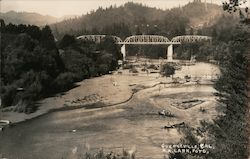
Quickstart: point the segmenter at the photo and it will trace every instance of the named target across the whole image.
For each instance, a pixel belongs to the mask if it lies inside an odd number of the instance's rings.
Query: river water
[[[87,110],[83,108],[79,109],[53,112],[44,115],[15,125],[5,129],[0,135],[0,157],[6,157],[10,159],[58,159],[63,158],[74,159],[81,158],[86,151],[95,152],[101,148],[105,151],[121,152],[123,148],[128,150],[132,148],[136,147],[136,154],[137,158],[150,159],[163,159],[163,153],[160,144],[167,143],[177,143],[182,136],[175,128],[167,131],[161,128],[170,123],[178,123],[184,121],[192,125],[199,123],[199,120],[209,120],[216,115],[214,98],[213,94],[214,90],[212,85],[179,85],[168,87],[164,85],[156,86],[142,90],[136,93],[131,100],[123,104],[117,105],[111,107],[92,109]],[[206,114],[200,112],[200,106],[195,107],[188,109],[178,109],[171,106],[171,101],[183,100],[184,99],[201,99],[206,101],[201,105],[207,109]],[[207,75],[207,72],[213,72],[210,65],[203,63],[193,67],[187,67],[187,71],[194,73]],[[163,118],[158,115],[158,110],[167,109],[177,115],[175,118]],[[183,71],[178,74],[182,75]]]
[[[190,119],[183,116],[173,119],[162,118],[157,115],[158,107],[150,100],[155,94],[151,92],[158,92],[158,86],[154,88],[144,90],[137,93],[129,102],[116,107],[93,110],[80,109],[54,112],[41,116],[37,118],[20,123],[7,129],[0,134],[0,151],[3,156],[12,159],[18,158],[31,159],[37,158],[41,159],[78,158],[86,151],[96,151],[100,148],[109,151],[120,151],[124,148],[129,149],[136,146],[138,151],[136,156],[144,156],[144,158],[162,158],[163,154],[160,145],[164,142],[168,142],[173,143],[178,141],[180,137],[178,131],[174,129],[169,131],[163,130],[161,127],[170,122],[179,122]],[[176,97],[180,92],[180,99],[183,95],[183,91],[187,93],[189,97],[196,97],[198,98],[211,96],[211,86],[184,86],[176,89],[172,88],[161,89],[163,94],[170,95],[172,91]],[[194,109],[192,116],[195,118],[202,118],[205,116]]]

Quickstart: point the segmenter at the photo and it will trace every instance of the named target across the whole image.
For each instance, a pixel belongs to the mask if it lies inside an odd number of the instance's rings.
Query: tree
[[[1,33],[5,31],[5,25],[6,27],[4,20],[2,19],[0,19],[0,29]]]
[[[194,30],[191,26],[190,31],[189,35],[190,33],[190,35],[194,35]]]
[[[40,41],[41,39],[41,31],[39,27],[37,26],[31,25],[33,26],[28,26],[26,29],[26,33],[32,37],[34,39]]]
[[[64,48],[72,45],[76,43],[75,37],[71,35],[66,34],[65,36],[64,34],[64,36],[60,42],[59,45],[60,48]]]
[[[249,11],[248,7],[247,7],[244,9],[241,8],[241,5],[246,3],[248,1],[246,0],[229,0],[225,2],[223,2],[223,8],[224,10],[229,12],[230,13],[234,12],[238,12],[240,17],[241,18],[243,23],[250,24]]]
[[[217,38],[218,35],[217,32],[216,28],[213,28],[212,32],[212,36],[213,38]]]
[[[116,60],[121,59],[122,59],[122,54],[121,54],[119,46],[115,43],[114,39],[110,36],[108,36],[104,38],[101,42],[99,46],[99,50],[104,50],[108,53],[113,55],[113,56]]]
[[[169,64],[165,64],[164,66],[163,64],[162,72],[164,76],[169,77],[172,75],[174,75],[175,71],[175,68]]]
[[[54,50],[56,49],[56,45],[55,42],[54,37],[50,28],[47,24],[43,29],[42,27],[41,34],[41,45],[46,48],[50,50]]]
[[[43,32],[36,26],[17,25],[9,24],[5,28],[1,38],[5,40],[4,41],[1,46],[1,93],[2,91],[1,98],[3,102],[3,106],[7,106],[16,104],[20,101],[24,100],[29,101],[33,101],[38,99],[50,93],[53,88],[51,82],[60,72],[62,67],[60,65],[60,58],[58,55],[58,51],[55,46],[51,47],[50,44],[54,45],[54,40],[49,27],[44,27]],[[33,111],[32,110],[33,106],[29,105],[26,106],[29,107],[29,112]],[[23,88],[22,92],[16,90],[19,88]]]
[[[130,32],[129,26],[124,23],[117,23],[109,25],[108,25],[103,28],[101,32],[101,34],[110,35],[114,35],[119,37],[123,39],[131,35],[131,30]]]
[[[141,30],[139,26],[136,26],[135,34],[138,35],[142,35],[142,34]]]

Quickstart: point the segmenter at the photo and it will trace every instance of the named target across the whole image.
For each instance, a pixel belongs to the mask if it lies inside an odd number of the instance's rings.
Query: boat
[[[3,131],[6,126],[10,125],[11,122],[7,120],[0,120],[0,131]]]
[[[164,126],[164,129],[177,128],[185,128],[186,126],[185,122],[181,122],[181,123],[170,125]]]
[[[9,125],[11,122],[7,120],[0,120],[0,125]]]

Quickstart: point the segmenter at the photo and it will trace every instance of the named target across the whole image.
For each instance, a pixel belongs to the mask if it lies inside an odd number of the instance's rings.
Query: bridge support
[[[173,61],[173,44],[172,44],[168,46],[167,53],[167,61]]]
[[[121,50],[121,52],[123,56],[123,61],[125,61],[126,55],[126,50],[125,45],[126,44],[122,45]]]

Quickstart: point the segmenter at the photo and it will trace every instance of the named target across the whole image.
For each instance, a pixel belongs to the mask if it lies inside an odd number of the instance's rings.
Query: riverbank
[[[153,75],[146,78],[143,76],[119,75],[115,74],[113,75],[105,75],[100,77],[89,79],[84,80],[75,84],[78,86],[64,93],[58,94],[55,96],[51,97],[38,101],[37,100],[38,109],[36,112],[29,114],[21,113],[10,111],[3,111],[3,109],[0,109],[0,115],[1,119],[8,120],[12,123],[16,123],[20,122],[40,116],[49,112],[58,110],[67,109],[69,110],[72,109],[82,108],[96,104],[100,107],[118,104],[126,101],[131,98],[133,93],[133,89],[136,85],[140,84],[146,86],[154,85],[162,79],[156,79]]]
[[[52,111],[61,110],[66,110],[82,108],[95,108],[96,105],[99,105],[96,107],[101,107],[114,105],[128,101],[131,97],[134,92],[143,88],[150,87],[160,83],[167,83],[173,80],[170,78],[161,77],[158,73],[147,74],[140,72],[137,74],[129,73],[129,70],[119,70],[110,75],[106,75],[99,77],[84,80],[75,84],[78,86],[64,93],[58,94],[52,97],[46,98],[37,102],[38,108],[36,112],[29,114],[21,113],[10,111],[3,111],[3,109],[0,109],[0,119],[8,120],[12,123],[17,123],[37,117]],[[211,76],[211,74],[218,74],[219,72],[218,68],[215,65],[203,63],[197,63],[192,66],[185,66],[180,70],[176,71],[174,77],[178,77],[183,78],[187,74],[194,77],[204,78],[200,82],[200,84],[210,83],[211,84],[210,80],[206,80],[207,76]],[[192,82],[187,83],[192,85]]]

